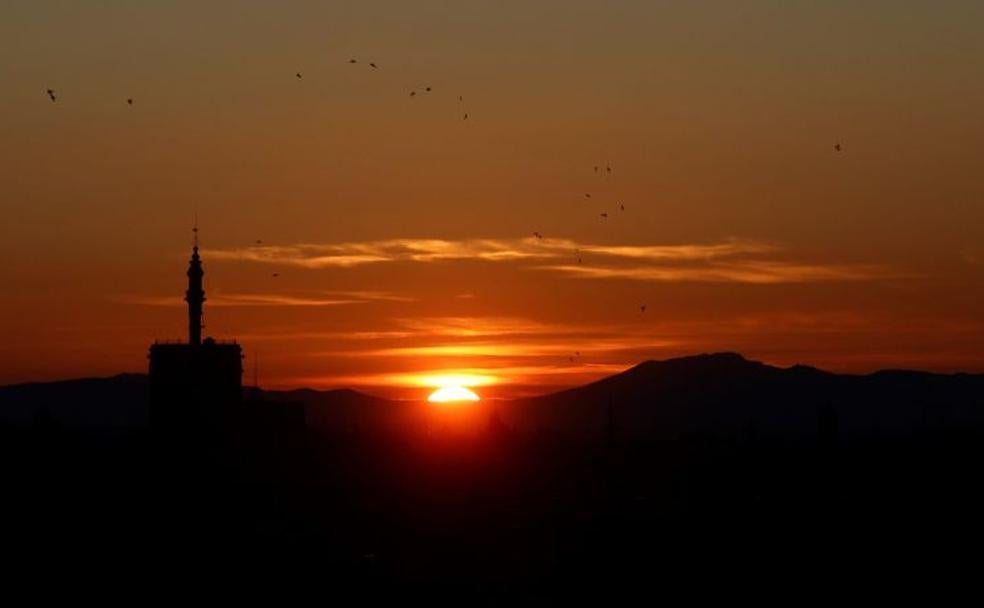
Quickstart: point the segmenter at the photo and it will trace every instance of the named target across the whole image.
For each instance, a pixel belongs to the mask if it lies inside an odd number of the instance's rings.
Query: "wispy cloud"
[[[354,291],[352,292],[320,292],[316,295],[297,295],[266,293],[220,293],[208,296],[207,305],[219,307],[322,307],[368,303],[374,301],[409,301],[413,299],[382,292]],[[116,301],[129,304],[152,306],[176,307],[185,306],[184,300],[178,296],[164,296],[124,294],[112,298]]]
[[[488,367],[476,367],[426,370],[402,372],[354,374],[334,377],[330,379],[311,376],[291,378],[291,384],[303,386],[407,387],[422,387],[433,388],[451,383],[479,387],[501,384],[545,383],[549,385],[566,385],[582,382],[587,378],[595,378],[624,371],[629,365],[614,363],[597,363],[580,366],[545,366],[541,365]]]
[[[450,357],[489,358],[514,358],[551,357],[570,358],[578,347],[576,342],[569,338],[563,341],[535,342],[523,342],[505,341],[493,343],[466,343],[397,347],[360,351],[359,356],[411,357],[415,358],[426,357],[446,358]],[[640,347],[657,348],[664,348],[674,345],[672,341],[647,338],[622,337],[606,341],[594,340],[590,342],[590,350],[593,355],[616,352]]]
[[[421,262],[473,259],[491,261],[505,261],[556,256],[546,247],[536,247],[535,239],[515,240],[477,239],[456,241],[436,239],[390,239],[386,240],[332,244],[301,244],[282,246],[261,246],[233,249],[208,251],[207,255],[215,259],[238,260],[297,266],[308,268],[351,267],[377,263],[406,261]]]
[[[244,333],[239,335],[239,339],[243,341],[260,341],[275,342],[282,341],[286,342],[323,340],[340,341],[377,341],[396,340],[416,337],[418,333],[410,331],[374,331],[370,330],[362,331],[271,331],[252,333]]]
[[[838,265],[804,264],[792,262],[753,260],[747,260],[696,266],[645,266],[619,267],[572,264],[545,266],[539,268],[556,271],[580,278],[597,279],[619,279],[656,282],[726,282],[762,284],[878,280],[906,276],[875,265]]]
[[[467,338],[478,338],[504,336],[543,335],[557,335],[584,332],[584,328],[568,324],[550,323],[521,317],[468,317],[443,317],[399,318],[394,321],[401,327],[425,336]]]
[[[283,246],[260,246],[207,252],[211,258],[314,268],[348,268],[369,264],[404,262],[428,263],[466,260],[519,264],[526,268],[586,279],[616,279],[659,282],[732,282],[754,284],[879,280],[906,276],[887,268],[872,264],[831,264],[793,260],[780,245],[752,240],[732,239],[714,243],[654,245],[613,245],[582,243],[570,239],[529,237],[518,239],[399,239],[331,244],[302,244]]]

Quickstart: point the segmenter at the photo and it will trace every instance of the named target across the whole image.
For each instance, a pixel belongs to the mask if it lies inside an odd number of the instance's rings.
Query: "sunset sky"
[[[263,387],[353,387],[394,396],[420,396],[453,376],[485,397],[538,393],[589,381],[649,359],[728,349],[777,365],[804,363],[838,371],[864,372],[886,367],[984,372],[984,4],[978,0],[754,0],[294,1],[4,0],[0,19],[0,384],[146,370],[150,342],[185,337],[184,277],[197,212],[205,270],[207,334],[243,344],[249,384],[257,357]]]

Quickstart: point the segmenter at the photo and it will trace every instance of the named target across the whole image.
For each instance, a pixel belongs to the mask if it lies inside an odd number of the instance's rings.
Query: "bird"
[[[599,166],[594,166],[594,172],[597,173],[598,173],[599,169]]]
[[[56,98],[54,90],[53,90],[49,88],[49,89],[46,90],[47,95],[48,95],[52,102],[56,102]]]
[[[569,362],[572,363],[574,362],[574,357],[569,357]]]
[[[357,62],[357,60],[353,58],[349,60],[350,65],[351,64],[356,64]]]
[[[271,275],[275,278],[280,276],[280,274],[275,272]]]
[[[370,62],[369,64],[371,68],[378,69],[378,67],[374,62]]]
[[[302,74],[299,72],[298,71],[295,75],[297,79],[302,79]]]
[[[577,258],[577,263],[580,264],[582,264],[582,258],[580,257]]]
[[[624,204],[620,204],[620,210],[624,212],[625,211],[625,207]]]
[[[467,114],[469,113],[465,113],[463,117],[463,120],[467,120],[469,115]]]
[[[414,97],[416,95],[416,91],[411,91],[409,96],[412,97]]]
[[[431,92],[432,90],[433,89],[429,86],[428,86],[426,87],[425,88],[425,92]]]
[[[463,102],[463,96],[458,95],[460,96],[458,98],[459,102]]]
[[[612,173],[612,169],[611,166],[606,166],[606,170],[608,174],[610,174]]]
[[[575,351],[575,355],[578,356],[580,356],[580,352],[579,351]]]
[[[600,216],[601,217],[604,219],[606,219],[608,218],[608,214],[607,212],[605,213],[601,213]]]
[[[640,304],[640,309],[641,313],[645,313],[647,308],[647,305],[643,304],[641,306]]]
[[[842,147],[840,143],[836,143],[834,146],[835,151],[840,152],[842,149]]]
[[[133,100],[132,98],[128,98],[127,101],[128,105],[133,105]]]
[[[540,233],[536,231],[534,231],[533,234],[538,240],[542,240],[543,239],[543,235]]]
[[[586,192],[585,197],[589,199],[591,198],[591,194]]]
[[[264,242],[260,239],[258,239],[254,242],[258,245],[260,245]]]

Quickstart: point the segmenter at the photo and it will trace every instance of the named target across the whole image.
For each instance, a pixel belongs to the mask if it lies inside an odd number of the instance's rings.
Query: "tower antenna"
[[[195,217],[193,229],[193,247],[197,249],[199,245],[198,236],[198,214],[196,210]]]

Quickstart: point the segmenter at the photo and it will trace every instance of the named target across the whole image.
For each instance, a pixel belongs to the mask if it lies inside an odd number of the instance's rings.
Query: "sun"
[[[479,401],[480,397],[474,392],[468,388],[462,386],[454,385],[441,387],[430,394],[427,400],[430,402],[441,403],[469,401]]]

